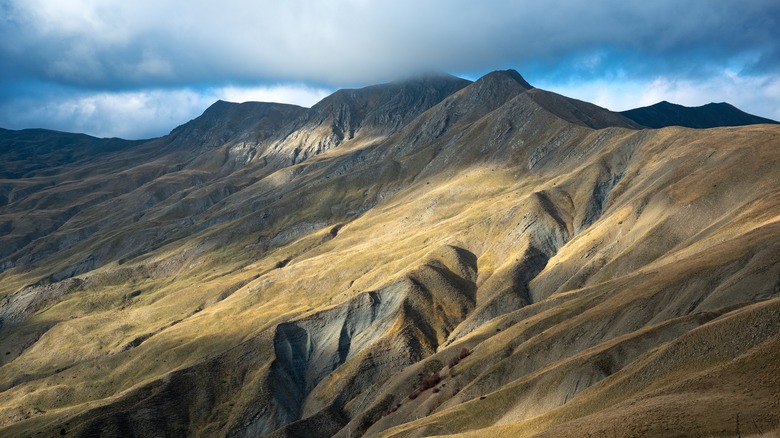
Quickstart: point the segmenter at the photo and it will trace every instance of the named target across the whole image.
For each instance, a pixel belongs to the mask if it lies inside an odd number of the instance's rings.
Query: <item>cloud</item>
[[[77,110],[85,114],[92,108],[126,114],[110,105],[89,104],[142,94],[136,109],[152,115],[164,111],[165,99],[173,106],[179,103],[177,91],[192,90],[200,101],[210,96],[203,91],[234,86],[241,89],[304,85],[310,89],[331,89],[382,82],[423,72],[440,71],[474,77],[501,68],[517,68],[531,83],[570,84],[612,83],[615,88],[637,86],[644,90],[655,81],[694,85],[721,77],[726,69],[735,73],[744,86],[759,86],[761,78],[780,76],[780,3],[775,0],[653,0],[495,0],[487,3],[474,0],[398,0],[391,2],[360,0],[284,0],[192,0],[184,4],[176,0],[0,0],[0,96],[4,106],[30,100],[28,83],[39,83],[61,91],[54,100],[39,103],[46,107],[67,108],[66,102],[83,102],[87,107]],[[41,117],[50,115],[65,126],[65,111],[33,112]],[[760,101],[765,88],[742,90]],[[10,119],[0,114],[0,125],[8,125]]]
[[[80,85],[100,83],[118,87],[152,83],[197,83],[228,78],[237,81],[264,79],[300,80],[338,85],[375,82],[414,71],[466,71],[508,64],[542,64],[548,69],[569,71],[560,61],[575,58],[590,59],[593,50],[619,54],[609,67],[637,74],[657,74],[661,70],[687,66],[692,74],[711,63],[722,63],[753,50],[761,61],[750,67],[769,70],[778,66],[777,54],[780,43],[780,3],[767,0],[719,1],[637,0],[546,0],[477,2],[472,0],[371,2],[354,0],[313,1],[293,0],[283,2],[246,0],[190,1],[185,8],[175,0],[136,1],[84,0],[5,0],[13,12],[5,27],[16,33],[13,43],[5,42],[4,57],[26,58],[26,71],[42,78]],[[625,56],[635,56],[631,63],[613,65]]]
[[[293,104],[306,107],[310,107],[334,91],[333,89],[315,88],[299,85],[279,85],[277,86],[258,86],[252,87],[230,86],[220,87],[209,91],[206,95],[218,99],[234,102],[243,102],[252,101],[285,103]]]
[[[41,121],[46,121],[45,128],[74,132],[81,132],[100,137],[149,138],[166,134],[175,127],[196,117],[217,100],[224,100],[238,102],[252,101],[279,102],[310,106],[329,94],[331,90],[309,88],[305,86],[285,86],[250,87],[228,86],[202,90],[186,89],[159,89],[117,92],[78,93],[49,91],[38,96],[4,100],[0,105],[0,118],[6,128],[17,129],[42,126]]]

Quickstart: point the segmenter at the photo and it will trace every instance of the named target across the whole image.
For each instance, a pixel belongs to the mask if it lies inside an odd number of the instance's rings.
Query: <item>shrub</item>
[[[390,415],[391,414],[397,411],[401,405],[400,403],[396,403],[391,406],[388,409],[385,413],[384,416]]]
[[[447,367],[452,368],[456,365],[463,359],[470,355],[471,351],[467,348],[463,347],[460,351],[458,355],[454,356],[449,362]]]
[[[425,390],[433,387],[441,381],[440,373],[437,371],[426,377],[422,380],[421,385],[421,390],[425,392]]]

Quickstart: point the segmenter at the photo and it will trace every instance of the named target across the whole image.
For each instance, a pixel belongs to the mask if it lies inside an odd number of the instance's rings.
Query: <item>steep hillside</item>
[[[532,87],[516,72],[503,70],[471,83],[450,77],[435,77],[338,92],[309,109],[273,104],[216,104],[199,118],[160,139],[67,166],[52,176],[19,176],[1,181],[15,196],[0,208],[0,434],[6,436],[404,436],[462,434],[468,436],[728,436],[766,433],[780,427],[780,195],[780,126],[762,125],[701,131],[682,128],[646,129],[614,112]]]
[[[730,126],[741,126],[757,124],[779,124],[776,121],[746,113],[727,103],[711,103],[697,107],[688,107],[663,101],[647,107],[637,108],[619,113],[643,126],[654,128],[660,128],[672,126],[679,126],[693,128],[708,128]]]

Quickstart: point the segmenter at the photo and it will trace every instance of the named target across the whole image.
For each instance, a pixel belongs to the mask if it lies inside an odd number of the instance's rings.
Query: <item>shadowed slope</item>
[[[534,100],[551,113],[569,122],[589,127],[595,129],[603,129],[609,127],[621,127],[635,129],[641,128],[642,125],[620,113],[613,112],[590,103],[566,97],[548,91],[538,90],[529,93]]]

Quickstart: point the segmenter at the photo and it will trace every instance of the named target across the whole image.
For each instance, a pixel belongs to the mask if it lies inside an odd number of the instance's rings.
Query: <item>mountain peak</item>
[[[305,117],[308,122],[314,121],[320,123],[331,118],[336,118],[336,124],[346,124],[338,129],[356,131],[364,127],[369,127],[382,131],[393,130],[439,102],[446,97],[469,84],[469,81],[449,75],[429,75],[356,89],[340,89],[314,105]]]
[[[172,130],[166,140],[187,148],[198,144],[202,150],[210,149],[221,145],[237,134],[244,133],[256,130],[259,124],[269,124],[276,127],[284,123],[290,118],[301,114],[307,109],[295,105],[263,102],[251,102],[237,103],[217,100],[198,117]]]
[[[219,99],[206,108],[203,113],[198,117],[202,117],[207,114],[214,115],[219,114],[227,110],[232,107],[239,105],[238,103],[231,102]]]
[[[664,100],[653,105],[621,112],[622,115],[642,125],[652,128],[661,128],[671,126],[680,126],[699,129],[726,126],[739,126],[755,124],[777,124],[777,121],[757,116],[744,112],[732,105],[725,102],[713,103],[695,107],[689,107],[669,102]]]
[[[512,98],[534,88],[524,80],[520,74],[514,70],[497,70],[484,75],[464,89],[466,93],[464,105],[471,107],[481,107],[485,106],[495,108]]]
[[[472,82],[444,72],[433,71],[435,72],[429,72],[407,77],[402,77],[386,84],[379,84],[382,85],[395,85],[418,84],[436,84],[456,82],[459,83],[467,83]]]
[[[499,81],[505,81],[508,79],[517,84],[524,89],[529,90],[535,88],[527,82],[517,71],[512,69],[507,70],[497,70],[489,73],[480,78],[478,81],[488,82]]]
[[[340,89],[318,102],[291,123],[274,153],[284,162],[298,162],[307,158],[338,146],[343,142],[359,137],[370,138],[391,134],[452,94],[469,85],[470,81],[452,76],[438,74],[402,80],[355,89]],[[300,135],[301,132],[312,133],[318,131],[317,135]]]
[[[520,73],[513,69],[508,69],[506,70],[499,70],[495,71],[491,74],[503,75],[512,79],[519,84],[524,88],[529,89],[535,88],[525,80]]]

